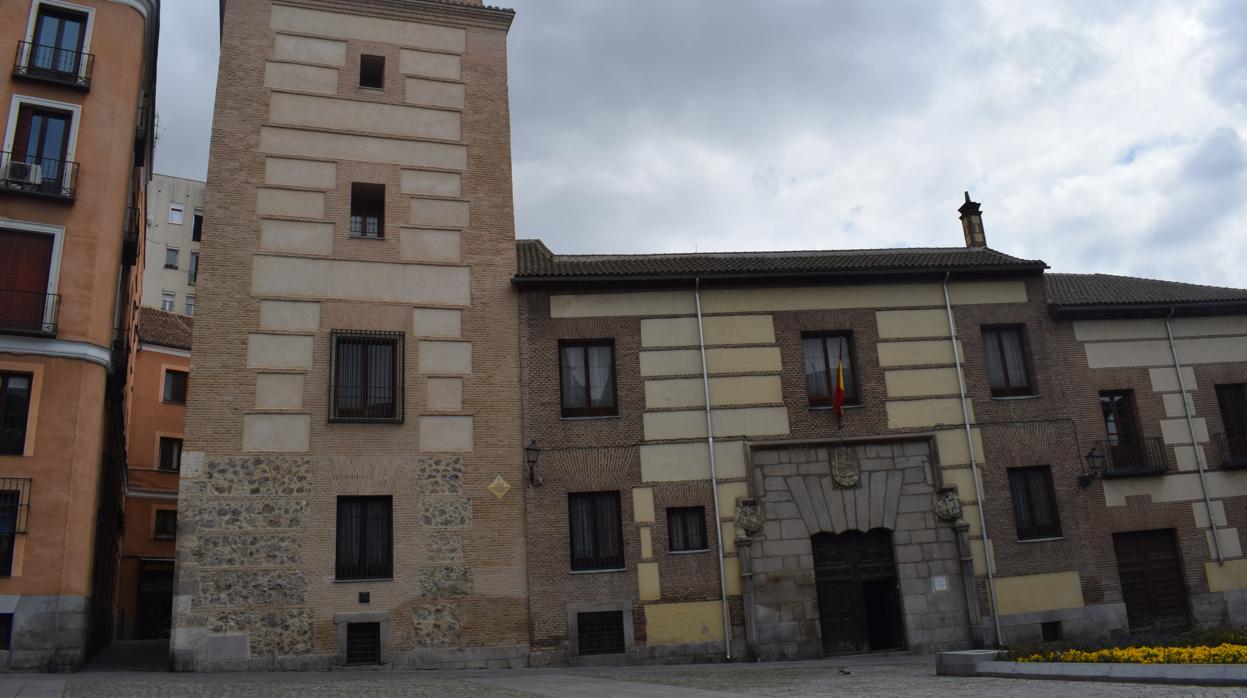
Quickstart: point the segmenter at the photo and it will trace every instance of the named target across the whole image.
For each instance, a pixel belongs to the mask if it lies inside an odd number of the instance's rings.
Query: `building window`
[[[330,420],[349,422],[401,422],[403,418],[403,332],[335,331],[331,333],[333,353]]]
[[[624,653],[625,649],[623,611],[601,611],[601,612],[576,613],[577,635],[577,651],[580,656]]]
[[[82,64],[87,21],[85,14],[46,4],[40,3],[27,66],[34,74],[49,74],[53,76],[77,76]]]
[[[13,613],[0,614],[0,650],[7,651],[11,650],[11,639],[13,620]]]
[[[559,343],[562,417],[608,416],[617,414],[615,386],[614,340],[592,340],[588,341],[569,341]]]
[[[16,534],[25,533],[29,510],[30,488],[31,480],[24,478],[0,478],[0,577],[12,576]]]
[[[188,285],[192,286],[196,285],[197,277],[199,253],[196,251],[191,251],[190,253],[187,273],[188,277]]]
[[[1111,462],[1115,464],[1131,465],[1141,461],[1141,437],[1135,410],[1133,390],[1120,390],[1118,391],[1102,391],[1099,395],[1102,412],[1108,436],[1108,444],[1111,450]]]
[[[989,383],[993,397],[1001,397],[1033,395],[1035,391],[1030,377],[1028,349],[1024,325],[1014,326],[984,327],[982,331]]]
[[[354,237],[373,238],[384,238],[385,184],[354,182],[351,186],[350,235]]]
[[[1225,445],[1225,465],[1233,467],[1247,467],[1247,384],[1215,385],[1215,390],[1224,431]]]
[[[202,237],[203,218],[203,213],[200,211],[195,211],[193,221],[192,242],[200,242]]]
[[[170,370],[166,370],[165,374],[163,392],[163,401],[167,403],[185,405],[187,396],[188,373],[183,371]]]
[[[361,622],[359,623],[347,623],[346,661],[348,665],[374,665],[381,663],[380,640],[380,622]]]
[[[193,317],[195,312],[195,295],[187,295],[185,305],[185,315]]]
[[[74,116],[72,112],[31,104],[21,104],[18,109],[16,124],[8,152],[3,155],[3,170],[0,174],[6,187],[39,194],[73,197],[75,174],[69,159],[69,149],[72,138]]]
[[[807,334],[802,337],[806,374],[810,405],[820,407],[833,406],[836,387],[840,373],[838,367],[842,367],[844,386],[844,404],[858,404],[860,400],[854,369],[855,365],[854,349],[851,332],[831,332],[829,333]]]
[[[184,218],[184,209],[182,205],[174,204],[170,206],[168,219],[168,223],[182,225]]]
[[[624,568],[624,558],[622,546],[620,503],[619,492],[598,492],[594,493],[569,493],[571,564],[572,571],[615,570]]]
[[[1062,534],[1050,466],[1035,466],[1008,469],[1008,473],[1018,540],[1030,540],[1062,537]]]
[[[356,497],[344,497],[337,498],[336,577],[340,580],[379,579],[392,578],[392,498],[388,496]]]
[[[173,312],[176,298],[176,293],[174,292],[162,291],[161,296],[161,310]]]
[[[171,247],[167,247],[165,257],[164,268],[169,269],[177,269],[179,262],[179,248]]]
[[[360,65],[359,86],[369,88],[384,88],[385,57],[376,55],[361,55],[360,60]]]
[[[12,230],[0,230],[0,315],[0,328],[33,333],[51,333],[55,331],[56,308],[56,296],[50,293],[49,281],[57,251],[57,236],[40,232]]]
[[[0,455],[22,455],[25,449],[25,445],[33,376],[25,373],[0,373]]]
[[[155,511],[153,538],[160,539],[175,539],[177,534],[177,514],[176,510],[166,509],[159,509]]]
[[[182,452],[183,440],[179,438],[167,437],[159,437],[159,461],[158,466],[160,470],[176,471],[180,470],[180,465]]]
[[[668,530],[669,552],[704,551],[708,549],[705,515],[705,507],[695,507],[669,508],[667,518]]]

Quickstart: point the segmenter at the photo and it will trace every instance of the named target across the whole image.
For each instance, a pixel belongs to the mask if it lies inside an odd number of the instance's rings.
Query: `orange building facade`
[[[0,119],[4,129],[0,153],[0,668],[11,670],[70,670],[80,665],[91,649],[111,639],[124,450],[124,412],[141,269],[144,187],[150,175],[159,1],[153,0],[14,0],[0,4],[0,48],[14,60],[0,86]]]

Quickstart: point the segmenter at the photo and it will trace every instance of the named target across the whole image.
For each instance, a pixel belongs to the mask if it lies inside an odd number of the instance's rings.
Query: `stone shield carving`
[[[748,535],[752,535],[761,529],[763,522],[760,507],[755,503],[751,501],[741,501],[737,503],[735,518],[737,528],[743,531]]]
[[[953,521],[961,517],[962,513],[962,506],[958,495],[953,489],[945,489],[940,492],[934,506],[934,512],[939,519],[946,521]]]
[[[831,450],[829,458],[832,478],[837,486],[843,488],[852,488],[857,486],[860,480],[860,469],[856,453],[853,449],[843,446]]]

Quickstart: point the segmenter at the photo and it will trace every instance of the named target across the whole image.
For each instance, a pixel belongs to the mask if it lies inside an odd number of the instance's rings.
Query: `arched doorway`
[[[823,647],[825,654],[896,649],[905,646],[891,531],[880,528],[868,532],[850,531],[841,534],[819,533],[811,537]]]

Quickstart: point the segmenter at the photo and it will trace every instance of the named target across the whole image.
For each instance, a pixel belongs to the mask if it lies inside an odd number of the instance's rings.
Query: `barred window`
[[[860,401],[854,369],[855,361],[852,333],[845,331],[802,335],[805,371],[810,405],[823,407],[832,406],[839,374],[838,367],[843,367],[844,385],[844,403],[857,405]]]
[[[1029,363],[1029,354],[1024,325],[984,327],[982,331],[989,383],[993,397],[1021,396],[1031,395],[1035,393],[1030,374]]]
[[[17,373],[0,373],[0,455],[20,455],[24,454],[33,374]]]
[[[671,508],[667,509],[668,517],[668,528],[669,552],[703,551],[708,549],[705,516],[705,507],[693,507]]]
[[[1062,534],[1050,466],[1034,466],[1033,467],[1011,468],[1008,472],[1018,539],[1027,540],[1062,537]]]
[[[0,478],[0,577],[11,577],[16,538],[17,534],[25,533],[29,510],[31,480],[26,478]]]
[[[560,373],[562,417],[608,416],[617,414],[615,391],[615,365],[613,340],[568,341],[560,343]]]
[[[398,423],[403,421],[403,332],[335,331],[331,333],[333,359],[330,409],[330,422],[369,422]]]
[[[625,652],[623,611],[600,611],[576,614],[577,634],[577,654],[582,655],[616,654]]]
[[[571,570],[576,571],[605,570],[623,569],[624,565],[621,528],[620,496],[617,492],[569,493],[569,521],[571,552]]]
[[[392,577],[392,498],[388,496],[354,497],[342,496],[337,501],[336,578],[340,580],[361,579],[383,579]]]
[[[360,623],[347,623],[347,637],[346,656],[348,665],[357,665],[380,664],[381,657],[380,622],[362,622]]]

